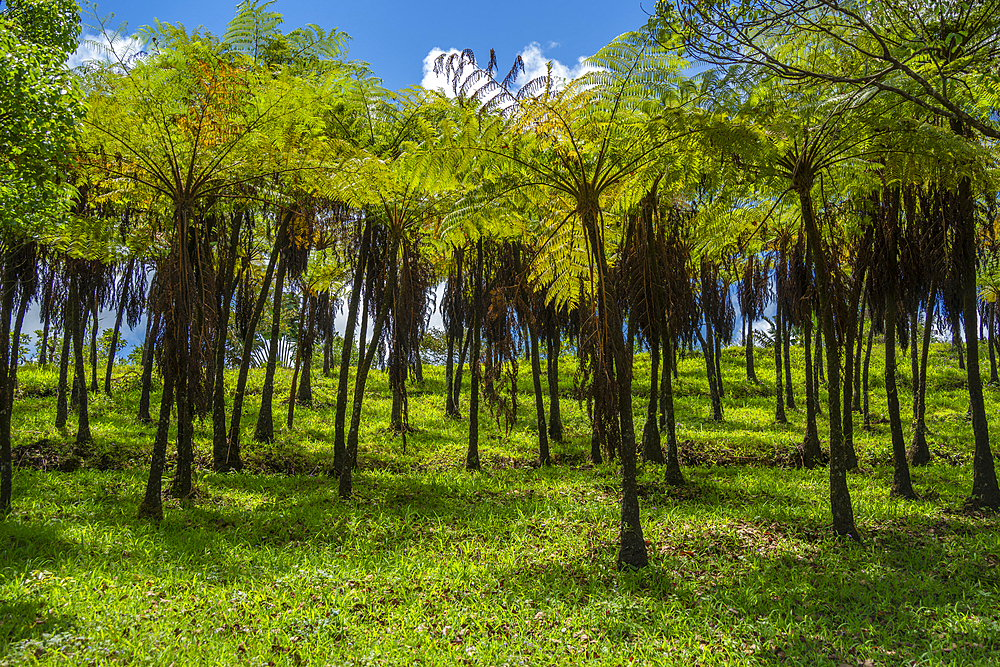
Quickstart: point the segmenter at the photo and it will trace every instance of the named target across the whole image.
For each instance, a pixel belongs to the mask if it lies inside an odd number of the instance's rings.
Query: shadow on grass
[[[0,567],[15,570],[13,576],[19,576],[24,569],[33,567],[33,564],[43,562],[47,554],[75,554],[79,545],[62,537],[62,531],[54,525],[37,525],[29,523],[17,523],[6,520],[0,522],[0,552],[2,556]]]
[[[49,634],[74,627],[76,617],[55,613],[46,609],[44,602],[37,600],[25,600],[7,601],[0,601],[0,657],[8,655],[12,645],[27,639],[40,639],[44,634]],[[36,658],[44,657],[44,649]]]
[[[440,584],[501,606],[527,597],[535,601],[529,617],[563,605],[582,610],[605,635],[625,642],[668,619],[718,628],[767,660],[784,655],[795,664],[821,664],[831,656],[850,664],[862,664],[851,651],[879,637],[884,649],[906,655],[934,650],[945,640],[986,659],[1000,644],[996,614],[979,603],[982,592],[995,593],[1000,582],[991,552],[964,548],[980,540],[995,540],[995,520],[960,515],[906,518],[871,527],[862,546],[834,540],[810,513],[800,510],[805,501],[764,488],[742,489],[739,475],[702,480],[711,470],[688,471],[694,482],[678,489],[644,485],[643,506],[670,505],[672,519],[646,519],[658,543],[651,545],[651,568],[634,574],[614,572],[617,486],[602,476],[611,466],[581,473],[574,493],[553,485],[568,471],[518,469],[482,474],[447,473],[394,475],[384,471],[365,471],[356,478],[357,495],[346,503],[337,497],[336,480],[325,477],[280,477],[248,475],[203,475],[198,499],[166,508],[167,517],[159,526],[133,520],[141,473],[120,473],[118,495],[80,500],[102,504],[89,521],[117,538],[130,532],[155,546],[145,561],[130,555],[127,568],[156,577],[165,566],[180,565],[204,572],[207,582],[218,583],[246,581],[261,575],[253,562],[263,551],[285,555],[270,561],[268,577],[298,576],[305,559],[317,558],[333,573],[332,586],[346,586],[347,577],[357,578],[358,561],[392,574],[421,562],[426,569],[448,561],[460,573]],[[93,568],[119,567],[129,541],[111,551],[82,553],[80,546],[62,539],[60,525],[37,528],[26,525],[4,530],[3,567],[42,569],[47,561],[86,558]],[[19,602],[1,611],[5,645],[71,624],[71,618],[45,615],[43,609]],[[399,585],[382,576],[360,583],[369,599],[393,598],[384,590]],[[749,507],[723,520],[706,521],[706,513],[732,509],[736,501]],[[953,618],[960,605],[968,623],[941,629],[938,619]],[[508,551],[519,555],[500,564],[489,560]]]
[[[78,545],[62,538],[55,527],[5,523],[0,523],[0,551],[3,555],[2,568],[7,587],[16,580],[24,579],[14,599],[0,599],[0,657],[7,655],[12,644],[28,639],[38,639],[45,635],[69,628],[74,625],[75,617],[59,613],[47,608],[45,602],[33,592],[35,587],[44,588],[52,574],[44,570],[48,560],[47,554],[60,554],[75,558],[79,551]]]

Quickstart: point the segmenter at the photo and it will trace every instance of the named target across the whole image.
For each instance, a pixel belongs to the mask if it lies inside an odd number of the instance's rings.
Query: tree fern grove
[[[674,394],[690,388],[677,369],[693,354],[709,390],[697,398],[708,422],[732,422],[748,396],[766,396],[773,428],[784,433],[804,414],[794,466],[827,466],[828,533],[860,540],[867,529],[848,480],[860,463],[854,440],[869,423],[870,385],[883,391],[890,444],[881,455],[893,470],[884,494],[916,501],[935,426],[926,411],[931,343],[954,338],[962,348],[973,453],[966,470],[970,508],[1000,510],[988,401],[996,376],[1000,3],[978,0],[844,3],[828,0],[658,2],[647,24],[615,38],[586,61],[587,73],[567,81],[548,71],[527,81],[521,56],[504,75],[493,52],[484,63],[471,51],[442,55],[433,66],[447,88],[389,91],[366,63],[348,59],[348,34],[311,25],[287,31],[273,1],[245,0],[222,36],[163,22],[139,29],[140,51],[121,52],[123,31],[102,24],[107,57],[65,71],[79,19],[73,3],[19,0],[0,11],[0,52],[17,55],[33,85],[1,73],[0,134],[0,510],[14,510],[12,449],[30,437],[12,430],[20,367],[59,365],[58,411],[51,420],[85,461],[104,436],[91,424],[121,390],[116,379],[133,372],[144,402],[127,419],[156,423],[143,464],[146,494],[135,503],[142,520],[161,522],[175,499],[198,497],[203,471],[240,472],[245,452],[302,432],[296,405],[330,407],[333,430],[324,480],[345,503],[366,493],[365,458],[376,444],[361,433],[374,416],[371,384],[385,373],[392,407],[383,432],[404,453],[428,417],[411,405],[422,394],[430,344],[438,345],[445,385],[439,412],[463,423],[461,474],[489,474],[489,452],[521,419],[537,440],[537,467],[559,465],[567,447],[581,447],[593,466],[615,471],[617,569],[644,569],[657,554],[644,525],[642,470],[657,469],[657,488],[679,493],[687,484]],[[145,326],[145,340],[127,372],[115,351],[125,330]],[[39,355],[18,355],[27,310],[40,313]],[[103,379],[95,385],[100,311],[113,322]],[[571,402],[579,405],[584,422],[563,419]],[[734,377],[726,360],[737,355],[744,370]],[[210,453],[198,436],[210,429]],[[281,366],[292,367],[290,392]]]

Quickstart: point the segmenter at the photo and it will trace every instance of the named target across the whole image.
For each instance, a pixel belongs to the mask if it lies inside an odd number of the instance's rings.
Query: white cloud
[[[536,42],[531,42],[520,53],[526,71],[518,78],[518,83],[522,84],[535,78],[546,74],[549,61],[552,66],[552,74],[557,86],[598,68],[585,65],[586,56],[579,57],[575,66],[569,67],[557,60],[546,58],[542,47]],[[443,90],[447,95],[452,96],[452,87],[444,77],[433,72],[435,60],[442,55],[447,56],[460,53],[459,49],[451,48],[446,50],[436,47],[429,51],[423,62],[423,77],[421,83],[423,87],[432,90]],[[498,74],[501,79],[507,72],[502,66]],[[551,41],[549,48],[553,48],[558,45]]]
[[[120,36],[110,39],[105,35],[84,32],[81,36],[78,48],[66,61],[66,67],[74,68],[92,60],[104,61],[117,60],[128,60],[142,50],[142,43],[137,36],[124,37]]]
[[[453,96],[451,85],[443,75],[435,74],[433,70],[435,62],[441,55],[449,56],[453,54],[459,54],[460,50],[452,48],[446,51],[436,47],[429,51],[423,62],[423,77],[421,81],[421,86],[429,90],[440,90],[446,93],[449,97]]]
[[[524,63],[525,71],[524,76],[526,81],[546,74],[548,63],[552,63],[552,74],[557,84],[569,81],[597,68],[585,65],[586,56],[580,56],[577,60],[577,65],[571,68],[556,60],[545,58],[543,50],[537,42],[532,42],[520,54]]]

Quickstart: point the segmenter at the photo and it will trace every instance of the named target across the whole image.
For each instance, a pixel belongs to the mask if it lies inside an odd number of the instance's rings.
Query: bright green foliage
[[[695,57],[714,64],[733,62],[752,65],[786,80],[808,80],[886,92],[910,102],[914,107],[993,138],[1000,137],[996,113],[1000,90],[1000,48],[996,36],[1000,20],[1000,7],[993,0],[875,0],[859,3],[843,3],[836,0],[741,0],[674,2],[664,0],[657,4],[657,13],[649,25],[665,45],[682,48]]]
[[[245,0],[236,7],[236,15],[229,24],[222,38],[222,42],[227,51],[245,56],[255,65],[264,65],[271,68],[288,67],[299,73],[326,71],[342,66],[341,59],[345,53],[349,35],[335,29],[328,32],[313,23],[283,35],[279,30],[284,18],[280,13],[268,11],[275,1]]]
[[[580,281],[592,281],[591,263],[597,252],[613,264],[626,214],[656,183],[668,198],[685,198],[703,163],[701,140],[712,128],[712,117],[697,106],[701,92],[696,84],[679,74],[687,63],[659,49],[641,33],[621,35],[587,62],[598,69],[561,87],[543,78],[525,83],[517,93],[483,86],[481,105],[465,102],[467,121],[448,137],[456,165],[482,175],[476,187],[449,217],[448,229],[467,236],[473,227],[488,225],[495,233],[537,239],[543,250],[533,270],[539,283],[547,286],[549,298],[561,304],[575,305],[581,298]],[[599,219],[599,239],[588,238],[584,227]]]
[[[63,64],[76,47],[79,22],[79,10],[75,0],[12,0],[0,13],[0,119],[0,224],[8,231],[11,225],[36,225],[44,219],[44,212],[62,201],[54,181],[66,164],[65,151],[74,136],[78,112],[69,75]]]

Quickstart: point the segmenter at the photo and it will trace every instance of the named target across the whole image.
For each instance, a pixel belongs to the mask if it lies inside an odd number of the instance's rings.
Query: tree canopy
[[[160,519],[168,439],[176,437],[175,496],[193,494],[195,418],[212,412],[214,469],[240,470],[243,405],[251,363],[266,366],[254,440],[272,443],[276,367],[294,367],[286,428],[298,401],[310,402],[313,341],[323,341],[326,374],[339,351],[333,467],[342,497],[350,498],[369,370],[381,366],[389,373],[393,405],[389,429],[405,442],[411,429],[407,388],[422,377],[421,353],[440,284],[443,296],[449,416],[458,417],[463,367],[470,375],[467,469],[479,470],[480,397],[500,427],[517,419],[517,358],[530,359],[540,464],[551,464],[548,437],[560,435],[558,382],[551,389],[547,432],[539,344],[554,368],[564,341],[572,341],[579,362],[577,397],[586,402],[593,460],[618,459],[622,468],[618,567],[647,565],[637,486],[637,455],[666,466],[663,484],[682,485],[671,391],[678,349],[698,349],[704,358],[713,421],[725,420],[722,348],[732,342],[740,305],[748,378],[761,385],[752,363],[761,317],[774,305],[775,422],[795,406],[789,350],[794,333],[804,339],[808,424],[799,461],[808,468],[823,461],[816,420],[829,421],[830,509],[836,535],[858,537],[846,473],[858,465],[853,439],[866,331],[885,332],[895,496],[913,497],[896,392],[894,341],[909,346],[913,361],[914,421],[919,424],[918,312],[930,328],[935,311],[961,344],[975,440],[971,503],[1000,507],[980,370],[980,321],[995,325],[995,274],[1000,5],[993,0],[842,3],[831,0],[660,2],[647,25],[613,39],[586,62],[589,72],[568,82],[547,73],[526,82],[520,57],[501,79],[495,53],[483,65],[470,50],[437,60],[451,92],[388,91],[365,63],[347,60],[348,34],[310,24],[287,32],[273,1],[242,1],[223,36],[164,22],[139,30],[139,52],[115,52],[119,31],[104,28],[108,56],[69,73],[62,65],[76,43],[77,7],[62,0],[21,0],[0,12],[0,52],[11,65],[0,70],[0,213],[4,227],[0,412],[6,421],[3,507],[10,507],[10,405],[17,362],[8,341],[36,297],[65,334],[60,392],[64,425],[72,337],[80,448],[87,446],[84,329],[96,350],[98,311],[114,306],[134,323],[147,313],[141,420],[153,421],[149,406],[154,364],[164,380],[143,516]],[[652,355],[645,422],[637,437],[633,385],[636,346]],[[228,420],[226,370],[240,368]],[[348,310],[344,337],[334,330],[338,304]]]

